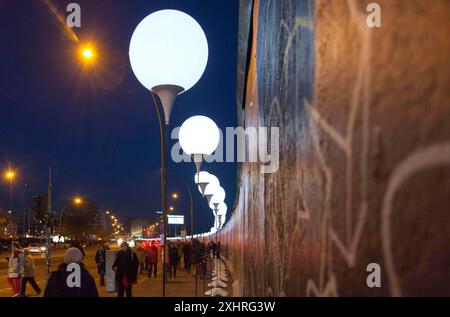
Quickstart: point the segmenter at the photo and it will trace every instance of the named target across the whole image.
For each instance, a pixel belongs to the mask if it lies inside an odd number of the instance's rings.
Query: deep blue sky
[[[47,166],[52,165],[54,176],[54,209],[59,210],[71,196],[80,195],[96,201],[102,208],[112,210],[122,218],[139,217],[150,218],[160,207],[160,154],[159,131],[155,110],[148,92],[137,80],[130,69],[111,62],[94,73],[82,73],[79,62],[75,57],[77,45],[69,39],[43,1],[0,0],[1,41],[0,58],[0,168],[4,171],[10,161],[19,174],[14,190],[14,209],[32,206],[31,195],[46,192]],[[171,8],[183,11],[194,17],[204,29],[209,43],[209,60],[205,73],[197,85],[177,99],[171,118],[171,128],[178,126],[191,115],[202,114],[213,118],[221,128],[237,125],[235,103],[238,0],[158,0],[110,0],[80,1],[54,1],[61,13],[65,14],[65,6],[71,2],[80,3],[82,11],[82,29],[75,29],[81,43],[92,39],[99,46],[100,56],[106,52],[111,55],[128,59],[128,46],[133,30],[144,17],[157,10]],[[169,176],[169,192],[176,191],[183,195],[176,207],[178,211],[187,211],[189,205],[185,187],[173,174],[181,175],[193,186],[194,163],[175,164],[168,165],[172,172]],[[217,174],[228,195],[226,201],[230,211],[234,199],[235,189],[236,165],[231,163],[205,164],[205,169]],[[192,186],[203,222],[203,231],[212,227],[212,215],[196,189]],[[8,185],[3,182],[0,188],[0,206],[8,207]]]

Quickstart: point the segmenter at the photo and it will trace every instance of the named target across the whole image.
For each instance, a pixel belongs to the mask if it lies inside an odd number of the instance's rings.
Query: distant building
[[[137,237],[141,238],[143,235],[143,230],[149,223],[149,221],[145,219],[131,219],[130,222],[130,229],[131,237]]]

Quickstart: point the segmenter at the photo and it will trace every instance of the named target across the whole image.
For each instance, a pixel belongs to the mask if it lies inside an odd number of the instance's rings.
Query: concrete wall
[[[225,255],[232,263],[239,281],[236,295],[258,296],[375,296],[450,295],[450,89],[450,43],[448,33],[450,26],[450,2],[446,0],[394,0],[376,1],[382,8],[382,28],[368,28],[366,6],[373,1],[356,0],[278,1],[241,0],[237,102],[240,125],[246,126],[280,127],[280,167],[277,173],[260,174],[260,163],[243,163],[239,168],[238,178],[239,190],[232,217],[220,233]],[[368,263],[379,263],[381,270],[381,288],[367,288]],[[255,152],[258,148],[250,147],[249,152]]]

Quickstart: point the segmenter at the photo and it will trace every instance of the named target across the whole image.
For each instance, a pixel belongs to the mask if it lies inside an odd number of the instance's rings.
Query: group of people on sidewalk
[[[25,296],[26,287],[29,282],[38,296],[42,292],[35,280],[35,266],[33,258],[30,254],[29,249],[22,249],[19,243],[13,243],[11,253],[8,259],[8,275],[7,277],[8,283],[12,291],[14,297]]]
[[[163,246],[158,247],[154,242],[150,244],[139,244],[133,252],[127,242],[122,242],[112,267],[114,271],[118,297],[132,297],[132,289],[138,280],[138,275],[146,273],[149,278],[157,276],[158,259],[161,255],[161,261],[167,264],[165,268],[169,278],[176,278],[177,269],[181,269],[181,260],[183,260],[183,269],[195,276],[199,274],[202,279],[206,276],[207,269],[206,265],[208,254],[215,256],[220,256],[220,244],[209,243],[208,246],[197,240],[193,240],[192,244],[187,241],[183,242],[169,243],[163,260]],[[98,297],[99,295],[95,281],[83,263],[85,253],[81,245],[74,245],[67,250],[64,255],[64,260],[49,277],[44,293],[44,297]],[[8,259],[8,281],[14,297],[26,295],[26,289],[28,282],[32,287],[38,296],[42,291],[35,279],[35,263],[27,248],[23,249],[18,243],[14,243],[11,253]],[[107,245],[103,245],[96,253],[95,260],[100,278],[100,286],[105,286],[106,262],[106,253],[109,249]],[[79,287],[68,286],[68,279],[72,273],[73,264],[77,264],[80,270]]]

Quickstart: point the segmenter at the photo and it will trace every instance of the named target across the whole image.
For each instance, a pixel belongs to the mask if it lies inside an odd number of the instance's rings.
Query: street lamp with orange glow
[[[59,216],[59,222],[58,220],[59,226],[59,233],[62,234],[62,219],[64,212],[66,208],[72,205],[76,205],[78,206],[84,203],[83,199],[81,197],[77,196],[75,197],[61,209]]]

